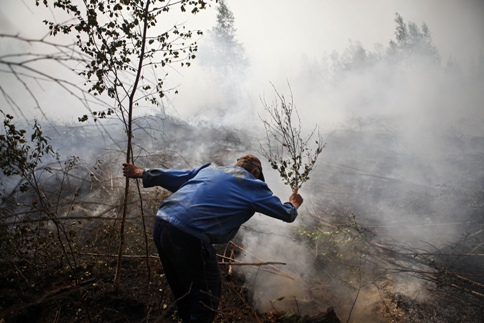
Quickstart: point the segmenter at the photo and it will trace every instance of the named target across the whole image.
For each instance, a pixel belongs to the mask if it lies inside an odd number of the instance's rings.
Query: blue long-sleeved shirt
[[[282,203],[280,199],[274,195],[265,182],[256,179],[242,167],[234,166],[218,166],[209,163],[191,170],[144,169],[142,178],[144,187],[162,186],[174,193],[163,201],[158,211],[157,215],[181,230],[198,238],[211,243],[223,243],[233,239],[242,224],[248,220],[257,212],[288,222],[293,222],[297,216],[297,208],[290,202]]]

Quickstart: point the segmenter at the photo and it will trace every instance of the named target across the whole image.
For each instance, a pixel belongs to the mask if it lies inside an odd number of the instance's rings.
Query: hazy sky
[[[318,59],[335,51],[340,52],[346,48],[350,41],[360,42],[366,50],[373,50],[375,44],[388,45],[389,40],[393,39],[395,26],[394,19],[397,12],[403,17],[406,22],[411,21],[419,25],[426,23],[431,31],[435,45],[439,50],[445,63],[451,55],[456,58],[466,67],[471,57],[484,53],[484,0],[371,0],[365,1],[343,0],[306,0],[300,1],[278,0],[227,0],[228,7],[234,13],[238,40],[244,45],[252,65],[262,82],[269,82],[279,78],[290,79],[302,60],[309,59]],[[34,0],[2,0],[3,10],[0,14],[0,32],[17,33],[26,36],[39,36],[45,34],[41,20],[51,13],[42,7],[35,7]],[[189,15],[188,26],[208,31],[216,22],[216,10],[213,3],[212,8],[196,16]],[[194,71],[184,69],[180,83],[186,82],[191,86],[203,78]],[[54,105],[45,108],[51,112],[56,111],[57,116],[65,114],[78,116],[80,112],[62,108],[63,113],[59,113],[60,108]],[[0,48],[6,49],[5,44],[0,44]],[[184,15],[180,21],[187,20]],[[257,97],[262,93],[253,93]]]
[[[305,0],[301,1],[279,0],[226,0],[235,17],[239,40],[245,45],[251,56],[259,56],[268,62],[275,61],[282,57],[296,57],[300,55],[316,56],[323,52],[340,51],[347,46],[349,40],[360,41],[365,48],[372,49],[375,43],[386,44],[394,37],[395,24],[394,19],[397,12],[407,21],[411,21],[419,25],[426,23],[431,30],[435,44],[446,60],[449,54],[464,59],[484,51],[484,0],[372,0],[364,1],[342,0]],[[207,20],[215,19],[214,15]]]
[[[444,63],[451,55],[466,64],[470,57],[484,53],[484,0],[372,0],[364,1],[342,0],[306,0],[302,1],[278,0],[226,0],[228,7],[234,13],[238,39],[245,47],[253,63],[267,69],[280,68],[280,62],[287,64],[302,57],[317,58],[325,53],[329,54],[334,51],[343,51],[351,41],[360,42],[366,50],[373,50],[375,44],[388,45],[389,40],[394,39],[395,24],[394,19],[397,12],[404,18],[405,22],[411,21],[420,26],[425,22],[432,34],[435,45],[440,50]],[[214,24],[216,11],[212,11],[191,19],[190,23],[201,21],[209,28]]]

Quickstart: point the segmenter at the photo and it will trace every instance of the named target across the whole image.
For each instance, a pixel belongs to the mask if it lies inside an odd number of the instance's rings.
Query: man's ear
[[[253,168],[250,172],[257,180],[259,178],[260,174],[259,170],[257,168]]]

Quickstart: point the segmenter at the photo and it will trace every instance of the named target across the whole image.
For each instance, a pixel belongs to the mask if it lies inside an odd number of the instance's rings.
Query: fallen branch
[[[286,263],[282,262],[277,262],[273,261],[263,262],[264,261],[258,262],[241,262],[235,259],[221,255],[217,254],[223,261],[218,264],[225,265],[252,265],[256,266],[263,265],[286,265]],[[228,261],[224,261],[225,259],[230,260]]]
[[[286,263],[280,262],[220,262],[217,264],[222,265],[247,265],[254,266],[271,265],[286,265]]]
[[[484,294],[458,285],[456,284],[447,284],[450,286],[464,291],[479,297],[484,298]]]
[[[374,242],[373,244],[378,247],[395,253],[401,255],[410,256],[414,255],[431,256],[452,256],[473,257],[484,257],[484,254],[459,253],[453,253],[423,252],[416,251],[414,252],[398,252],[392,248],[393,247],[382,245],[384,244]]]
[[[292,280],[296,280],[295,279],[294,277],[290,275],[271,265],[267,265],[274,271],[270,271],[266,269],[260,269],[271,273],[282,275],[281,276],[288,278]],[[253,254],[246,250],[240,246],[239,246],[232,241],[229,242],[235,247],[239,249],[244,252],[260,261],[264,261]]]
[[[227,259],[231,260],[227,262],[225,261],[218,262],[219,265],[248,265],[252,266],[275,265],[286,265],[286,263],[282,262],[271,261],[267,262],[241,262],[222,255],[217,254],[217,256],[223,259]],[[104,257],[111,258],[115,258],[118,256],[113,254],[109,254],[87,253],[75,252],[75,254],[83,256]],[[142,255],[123,255],[123,258],[132,259],[143,259],[148,256]],[[154,255],[149,255],[148,258],[151,259],[159,259],[159,257]]]
[[[484,284],[482,284],[473,280],[470,279],[462,276],[456,273],[449,273],[452,274],[455,278],[466,281],[474,285],[481,286],[479,287],[484,287]]]
[[[432,274],[428,274],[427,277],[430,281],[438,282],[438,283],[446,285],[461,290],[479,297],[484,298],[484,294],[480,292],[461,286],[458,285],[454,283],[451,283],[440,280],[436,276]]]

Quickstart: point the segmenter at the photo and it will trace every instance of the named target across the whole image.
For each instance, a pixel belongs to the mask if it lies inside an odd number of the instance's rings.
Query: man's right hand
[[[133,164],[127,163],[123,163],[123,174],[125,177],[132,178],[142,178],[143,171],[144,170],[139,168]]]
[[[294,190],[292,194],[289,198],[289,202],[293,204],[296,208],[299,208],[302,203],[303,203],[303,199],[301,195],[297,193],[299,192],[296,190],[298,189]]]

